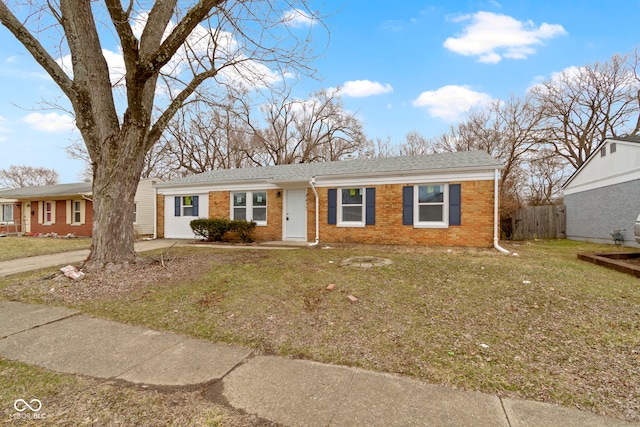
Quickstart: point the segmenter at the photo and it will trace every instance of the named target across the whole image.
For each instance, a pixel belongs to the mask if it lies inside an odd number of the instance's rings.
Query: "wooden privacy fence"
[[[511,238],[513,240],[542,239],[562,239],[566,238],[566,211],[564,205],[547,205],[545,206],[531,206],[517,210],[512,219],[512,227],[513,232]]]

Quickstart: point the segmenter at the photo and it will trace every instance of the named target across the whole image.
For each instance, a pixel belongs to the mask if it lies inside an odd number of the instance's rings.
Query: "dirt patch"
[[[345,266],[365,268],[378,267],[392,264],[393,263],[390,259],[386,258],[377,257],[371,256],[359,256],[346,259],[340,265]]]

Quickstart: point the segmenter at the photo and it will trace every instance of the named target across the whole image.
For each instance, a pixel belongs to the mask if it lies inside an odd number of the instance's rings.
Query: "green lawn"
[[[0,282],[0,296],[70,306],[101,317],[251,347],[266,353],[402,374],[433,383],[515,397],[551,402],[630,420],[640,421],[640,282],[636,278],[577,260],[578,251],[614,251],[620,248],[567,241],[542,241],[503,246],[516,250],[520,257],[505,256],[493,250],[364,246],[339,246],[332,249],[303,249],[292,251],[228,250],[201,248],[176,248],[166,269],[151,265],[136,273],[110,274],[108,279],[96,276],[79,283],[29,280]],[[357,256],[385,257],[394,262],[388,266],[369,268],[341,266],[342,260]],[[359,299],[354,304],[348,300],[349,294]],[[325,290],[328,284],[335,284],[334,291]]]
[[[16,236],[0,237],[0,261],[5,261],[20,258],[46,254],[76,250],[81,249],[88,249],[91,244],[91,238],[55,238]]]

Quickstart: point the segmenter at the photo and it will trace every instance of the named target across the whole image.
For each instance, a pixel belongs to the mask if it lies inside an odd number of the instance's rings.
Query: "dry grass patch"
[[[206,339],[248,346],[267,353],[403,374],[437,384],[562,404],[624,419],[640,421],[640,288],[638,279],[577,260],[576,252],[619,249],[566,241],[526,243],[516,248],[521,257],[507,257],[492,250],[362,246],[341,246],[330,250],[304,249],[295,251],[219,250],[200,248],[176,248],[177,257],[165,269],[157,266],[145,271],[89,277],[81,282],[62,281],[53,287],[56,279],[0,282],[0,294],[10,298],[68,305],[99,316],[155,328],[172,330]],[[343,260],[355,257],[378,257],[390,259],[392,264],[370,268],[340,266]],[[349,302],[347,295],[357,296],[358,303]],[[337,285],[331,292],[325,288],[331,283]]]
[[[84,249],[88,249],[91,244],[91,238],[55,238],[16,236],[9,236],[0,238],[0,261],[4,261],[33,256]]]
[[[239,413],[209,400],[206,387],[192,390],[156,390],[105,380],[97,380],[78,376],[52,373],[40,368],[0,359],[0,421],[1,425],[34,426],[52,425],[73,427],[78,426],[173,426],[220,426],[241,427],[269,425],[261,420],[249,415]],[[21,412],[14,410],[14,403],[18,398],[29,402],[33,399],[38,399],[42,405],[40,411],[33,413],[28,410]]]

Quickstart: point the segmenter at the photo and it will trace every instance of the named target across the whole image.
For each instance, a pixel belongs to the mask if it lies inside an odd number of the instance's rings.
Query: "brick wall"
[[[257,241],[261,241],[282,240],[282,210],[284,190],[267,190],[267,226],[257,226],[254,235]],[[230,191],[209,192],[209,218],[230,218]]]
[[[30,201],[31,207],[30,227],[32,233],[40,233],[44,234],[51,233],[56,233],[59,235],[64,235],[72,233],[78,236],[92,236],[92,218],[93,210],[91,201],[85,201],[85,220],[84,224],[78,225],[67,224],[67,215],[66,211],[67,205],[67,200],[55,200],[55,224],[40,224],[38,216],[38,200]]]
[[[355,243],[378,244],[462,246],[479,247],[490,247],[493,243],[493,181],[461,182],[462,206],[462,225],[445,228],[417,228],[402,224],[402,187],[413,183],[376,186],[376,212],[375,225],[368,225],[363,228],[340,227],[327,224],[328,211],[327,188],[318,188],[320,200],[320,241],[327,243]],[[309,236],[315,236],[315,217],[309,214]]]
[[[158,238],[164,238],[165,232],[165,196],[158,194],[156,197],[157,208],[156,211],[157,218],[156,233]]]
[[[319,206],[320,241],[324,243],[349,243],[450,246],[489,247],[493,245],[493,180],[461,182],[461,225],[444,228],[416,228],[402,224],[402,187],[414,183],[380,185],[376,186],[376,224],[360,228],[340,227],[327,224],[328,211],[327,188],[318,188]],[[255,238],[259,241],[282,240],[282,213],[285,190],[269,190],[267,196],[267,226],[256,227]],[[230,218],[230,192],[209,192],[209,217]],[[312,190],[307,189],[307,234],[309,242],[315,240],[315,197]],[[158,196],[158,232],[160,237],[164,221],[164,196]]]

